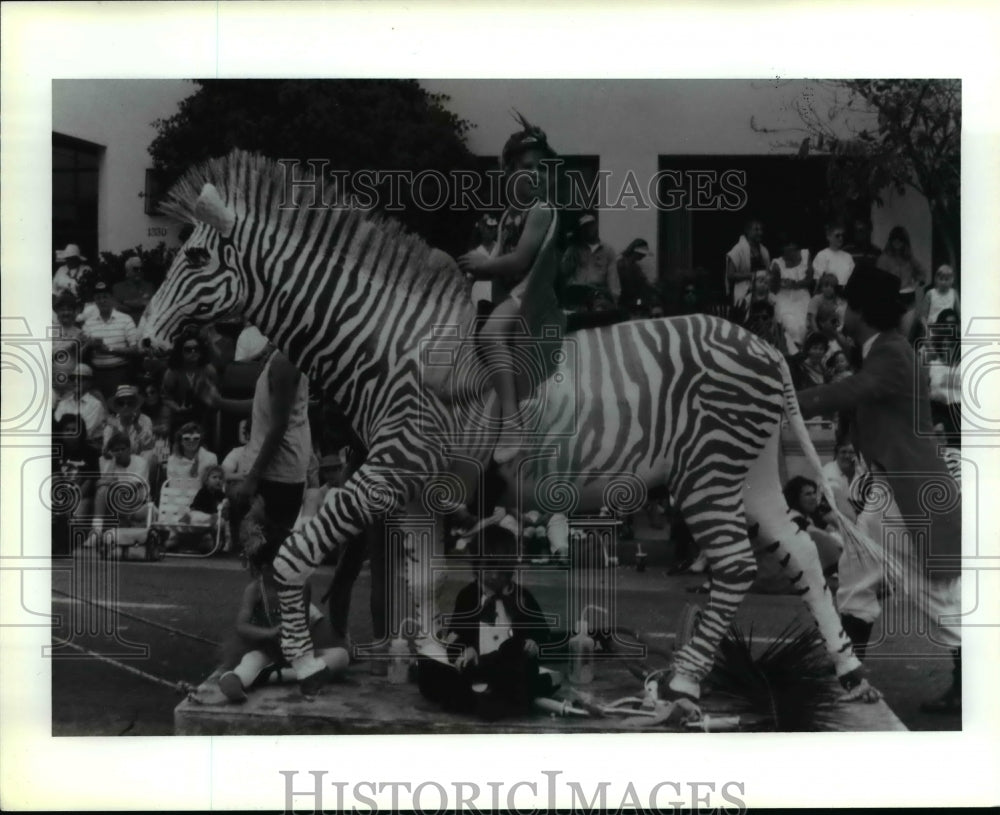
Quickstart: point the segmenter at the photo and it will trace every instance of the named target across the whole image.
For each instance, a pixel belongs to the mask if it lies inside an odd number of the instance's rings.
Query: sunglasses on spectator
[[[185,441],[200,441],[202,435],[198,434],[184,434],[181,438]]]

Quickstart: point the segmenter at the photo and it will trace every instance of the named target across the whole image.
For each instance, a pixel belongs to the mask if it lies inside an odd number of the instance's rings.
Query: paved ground
[[[247,576],[235,559],[191,560],[171,558],[156,564],[137,562],[116,563],[108,574],[117,575],[118,595],[114,606],[123,613],[116,616],[67,596],[92,597],[101,591],[93,582],[100,574],[90,553],[77,553],[75,577],[63,571],[54,575],[53,611],[63,616],[54,633],[54,642],[69,638],[75,646],[53,662],[53,735],[160,735],[173,733],[172,711],[182,696],[164,684],[185,681],[197,684],[214,668],[215,647],[232,625]],[[945,650],[921,645],[921,637],[894,635],[875,648],[867,663],[871,681],[882,690],[891,708],[911,730],[960,730],[960,717],[932,717],[919,713],[919,702],[942,691],[949,682],[951,663]],[[686,602],[704,602],[704,596],[685,591],[701,582],[697,576],[667,576],[664,547],[643,547],[652,553],[649,569],[639,574],[631,565],[631,546],[622,545],[622,566],[613,572],[619,623],[642,631],[651,643],[670,645]],[[806,623],[806,613],[797,597],[751,595],[740,612],[737,623],[747,629],[752,624],[755,638],[774,637],[794,618]],[[559,612],[565,597],[565,579],[550,574],[527,577],[524,582],[534,591],[544,609]],[[351,633],[356,643],[370,640],[371,624],[367,609],[370,579],[366,569],[356,585]],[[458,573],[443,581],[440,590],[445,606],[469,574]],[[332,571],[325,567],[314,577],[314,597],[322,596]],[[78,647],[109,656],[144,676],[80,653]],[[131,653],[137,643],[149,650],[144,656]],[[116,630],[119,641],[103,632]]]

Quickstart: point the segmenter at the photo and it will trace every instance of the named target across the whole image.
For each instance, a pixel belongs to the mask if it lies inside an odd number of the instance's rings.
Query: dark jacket
[[[931,577],[941,578],[957,576],[961,547],[961,505],[959,488],[938,452],[939,443],[933,432],[928,394],[929,389],[926,371],[918,370],[913,349],[899,331],[885,331],[876,338],[861,368],[856,374],[836,382],[798,392],[800,407],[805,418],[837,412],[852,412],[853,441],[872,469],[883,474],[890,486],[902,516],[913,530],[929,524],[929,556],[925,565]]]
[[[540,645],[548,641],[550,631],[539,605],[529,590],[512,581],[510,585],[511,591],[503,593],[497,602],[502,603],[506,614],[511,621],[512,639],[522,641],[532,639]],[[479,649],[479,622],[493,622],[487,610],[482,603],[484,588],[477,578],[461,589],[456,599],[454,612],[446,621],[449,631],[457,634],[456,644]]]

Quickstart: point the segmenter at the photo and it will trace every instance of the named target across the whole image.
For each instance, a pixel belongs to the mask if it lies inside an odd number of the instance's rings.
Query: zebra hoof
[[[863,677],[859,683],[847,690],[840,696],[840,701],[847,702],[858,702],[866,704],[874,704],[882,699],[882,694]]]

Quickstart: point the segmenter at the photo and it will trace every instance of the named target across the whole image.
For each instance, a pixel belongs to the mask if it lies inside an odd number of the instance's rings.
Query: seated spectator
[[[144,278],[141,258],[137,256],[131,256],[125,263],[125,278],[113,286],[112,293],[121,311],[127,314],[137,323],[155,292],[155,287]]]
[[[80,362],[69,376],[69,386],[59,397],[55,404],[53,418],[57,421],[67,414],[75,414],[81,416],[85,424],[88,442],[100,450],[103,443],[103,431],[107,418],[107,411],[103,400],[94,390],[92,369],[87,365]]]
[[[842,221],[835,219],[827,223],[826,232],[828,246],[817,253],[813,263],[814,276],[820,278],[825,274],[829,273],[834,275],[837,281],[838,293],[842,291],[854,271],[854,261],[852,256],[844,250],[845,236],[846,231]]]
[[[590,287],[606,295],[613,302],[617,299],[621,291],[615,263],[616,257],[614,250],[600,240],[597,220],[594,214],[588,213],[580,217],[578,224],[577,237],[565,251],[561,261],[561,290],[576,286]]]
[[[125,384],[131,377],[133,368],[140,356],[136,326],[131,317],[115,308],[109,288],[105,282],[99,281],[95,286],[94,295],[98,313],[85,320],[82,327],[82,333],[85,344],[84,355],[89,358],[95,374],[95,381],[105,398],[110,398],[120,384]]]
[[[856,268],[874,265],[882,253],[882,249],[872,243],[871,238],[873,228],[870,218],[866,216],[854,217],[851,233],[851,239],[845,249],[852,257]]]
[[[141,456],[151,462],[155,439],[152,423],[149,417],[140,412],[142,398],[134,385],[121,385],[108,403],[112,413],[108,418],[103,435],[103,443],[106,448],[113,433],[122,432],[130,439],[131,451],[134,455]]]
[[[838,315],[836,307],[828,302],[822,302],[818,307],[816,317],[817,332],[826,338],[828,342],[827,351],[823,359],[824,365],[835,353],[842,352],[848,355],[852,355],[854,350],[854,343],[842,333],[841,328],[842,323]]]
[[[174,435],[174,443],[171,454],[167,461],[166,474],[167,480],[182,479],[200,479],[207,468],[218,464],[216,455],[202,446],[203,435],[200,426],[194,422],[189,422],[180,427]]]
[[[905,227],[897,225],[890,231],[885,249],[876,264],[878,268],[891,273],[900,280],[900,297],[906,310],[900,324],[900,331],[907,337],[911,337],[916,317],[923,308],[923,288],[929,282],[927,272],[913,254],[910,238]]]
[[[784,331],[785,347],[789,355],[797,353],[801,349],[807,330],[807,313],[813,281],[808,249],[801,249],[796,241],[786,237],[782,242],[782,254],[771,263],[771,271],[778,279],[779,290],[776,295],[775,316]]]
[[[837,350],[828,356],[825,363],[827,370],[827,382],[837,381],[853,375],[853,371],[850,365],[846,354],[841,350]]]
[[[775,297],[772,292],[772,274],[765,269],[755,273],[751,290],[735,310],[733,320],[780,349],[784,349],[783,335],[775,318]]]
[[[82,343],[82,332],[76,321],[78,304],[75,296],[66,291],[54,299],[53,307],[54,311],[53,355],[61,355],[56,359],[70,363],[76,363],[80,361],[80,350]]]
[[[95,500],[95,529],[99,530],[107,517],[109,506],[108,492],[117,484],[127,485],[111,504],[110,508],[115,511],[115,520],[119,526],[141,526],[146,523],[149,507],[148,462],[143,457],[132,454],[130,438],[120,431],[111,435],[104,451],[105,458],[101,465],[101,474],[98,479]]]
[[[219,513],[220,505],[226,500],[226,494],[224,480],[225,474],[221,466],[215,465],[206,468],[202,474],[201,481],[201,487],[193,499],[188,511],[181,519],[181,523],[188,523],[196,525],[215,526],[219,519]]]
[[[623,252],[617,263],[617,270],[621,293],[618,303],[619,307],[633,317],[662,316],[663,311],[661,298],[651,282],[644,265],[651,254],[646,240],[638,238],[631,242]]]
[[[756,272],[769,269],[771,260],[769,252],[762,242],[764,231],[763,223],[757,218],[750,218],[744,224],[743,234],[726,255],[724,286],[731,305],[738,306],[750,292],[752,282]]]
[[[816,321],[816,315],[821,304],[826,303],[832,304],[836,310],[839,319],[842,325],[846,312],[846,301],[837,294],[837,277],[831,273],[826,273],[819,278],[817,292],[809,301],[807,309],[807,333],[814,333],[819,331]]]
[[[212,411],[199,396],[207,385],[215,386],[218,379],[215,368],[208,362],[208,349],[201,337],[188,332],[182,332],[181,336],[176,340],[168,362],[168,368],[163,377],[161,389],[164,402],[170,410],[173,429],[189,422],[197,423],[207,438],[210,428]]]
[[[223,459],[222,466],[227,484],[241,480],[249,469],[250,463],[245,460],[244,453],[250,437],[250,418],[240,421],[238,429],[239,445],[233,448]]]
[[[826,337],[818,333],[814,333],[807,336],[804,343],[802,352],[796,359],[793,368],[793,375],[796,389],[800,390],[812,386],[826,383],[826,370],[823,360],[826,355],[829,343]]]
[[[959,325],[958,314],[951,310],[943,310],[931,328],[940,334],[932,335],[928,372],[931,416],[936,430],[942,434],[948,447],[961,448],[961,412],[962,390],[961,345],[958,339]],[[946,331],[947,327],[951,327],[951,332]]]
[[[925,332],[928,326],[935,324],[941,314],[946,311],[954,312],[956,319],[960,319],[959,296],[957,291],[954,287],[955,275],[953,269],[947,265],[942,265],[936,271],[934,277],[934,285],[925,291],[920,319]]]
[[[821,500],[817,483],[802,476],[796,476],[789,480],[784,489],[784,494],[789,507],[792,511],[792,520],[804,531],[808,533],[816,545],[824,573],[828,577],[836,572],[843,547],[831,509],[827,503]]]
[[[169,438],[171,423],[171,412],[163,399],[159,383],[154,377],[147,376],[142,378],[140,385],[141,391],[140,412],[149,418],[153,429],[154,436],[158,438]]]
[[[698,284],[695,280],[687,279],[682,282],[680,294],[675,310],[676,315],[687,315],[704,313],[706,306],[705,298],[700,289]]]
[[[851,493],[851,486],[860,471],[854,446],[848,439],[840,438],[835,445],[834,459],[824,465],[822,469],[823,476],[833,495],[838,510],[851,521],[857,521],[858,512],[850,499]]]
[[[93,275],[93,270],[85,263],[86,259],[81,253],[79,247],[75,244],[69,244],[65,249],[56,252],[56,259],[63,264],[55,272],[52,282],[52,293],[55,298],[67,292],[77,298],[82,297],[81,285]]]
[[[71,517],[85,518],[91,516],[96,482],[100,469],[100,452],[87,442],[86,427],[79,414],[67,413],[54,423],[52,432],[54,452],[53,461],[53,494],[58,488],[58,484],[70,485],[77,493],[67,513]],[[59,514],[55,508],[62,505],[60,501],[53,499],[53,515]]]

